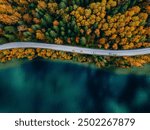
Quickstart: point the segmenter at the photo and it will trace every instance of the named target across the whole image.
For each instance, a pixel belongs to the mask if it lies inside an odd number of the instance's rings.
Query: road
[[[60,51],[70,52],[84,54],[90,55],[105,56],[136,56],[141,55],[150,54],[150,48],[139,49],[127,50],[108,50],[98,49],[86,48],[73,46],[61,45],[52,44],[44,43],[25,42],[11,42],[13,43],[8,43],[0,45],[0,50],[10,49],[15,48],[39,48],[55,50]]]

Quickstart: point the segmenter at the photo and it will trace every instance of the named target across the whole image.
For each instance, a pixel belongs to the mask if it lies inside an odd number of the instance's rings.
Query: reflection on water
[[[143,73],[139,75],[131,73],[126,74],[118,73],[118,69],[113,71],[109,70],[105,70],[97,69],[80,65],[61,62],[54,62],[38,59],[31,61],[27,61],[20,64],[18,62],[8,63],[5,65],[0,65],[0,112],[150,112],[150,73]],[[148,68],[146,72],[149,71],[150,66],[146,68]],[[143,69],[139,69],[142,71]]]

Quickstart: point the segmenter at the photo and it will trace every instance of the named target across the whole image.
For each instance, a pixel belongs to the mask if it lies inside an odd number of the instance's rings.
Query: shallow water
[[[40,59],[36,59],[31,61],[23,60],[17,60],[9,62],[5,64],[0,64],[0,112],[150,112],[150,66],[148,65],[142,68],[122,69],[115,68],[111,69],[97,69],[90,66],[86,66],[77,64],[73,64],[59,61],[55,62],[47,60]]]

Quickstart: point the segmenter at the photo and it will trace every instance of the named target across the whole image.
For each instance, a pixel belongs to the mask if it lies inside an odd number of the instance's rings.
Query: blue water
[[[150,112],[150,74],[143,74],[139,75],[131,73],[121,74],[123,73],[115,73],[115,70],[111,71],[110,69],[108,70],[98,69],[86,66],[68,63],[62,62],[55,62],[47,60],[39,59],[34,60],[21,63],[23,64],[13,65],[8,67],[0,68],[0,112]],[[5,66],[11,63],[7,63],[3,65]]]

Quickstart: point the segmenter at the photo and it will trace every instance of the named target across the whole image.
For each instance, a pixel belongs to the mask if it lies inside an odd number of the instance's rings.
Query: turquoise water
[[[5,64],[0,64],[0,112],[150,112],[150,66],[148,65],[142,68],[122,69],[115,68],[111,69],[98,69],[88,66],[57,61],[54,62],[52,61],[40,59],[36,59],[31,61],[23,60],[17,60],[9,62]]]

